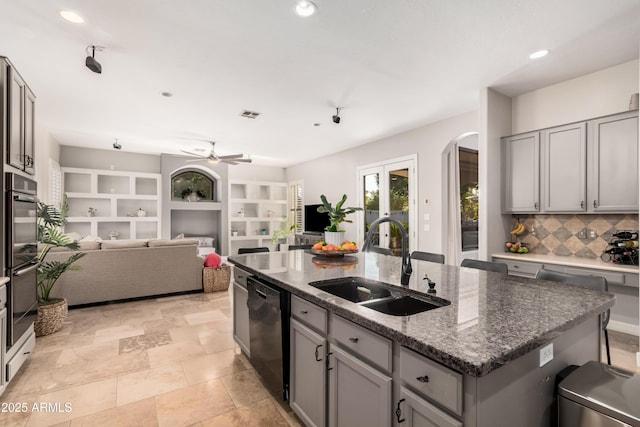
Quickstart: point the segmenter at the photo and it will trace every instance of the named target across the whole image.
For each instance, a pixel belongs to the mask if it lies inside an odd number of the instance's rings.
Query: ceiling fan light
[[[297,14],[302,17],[308,17],[314,15],[318,7],[312,1],[308,0],[299,0],[296,5],[295,9]]]
[[[217,164],[219,163],[219,159],[217,159],[211,158],[213,159],[209,159],[208,162],[212,164]]]

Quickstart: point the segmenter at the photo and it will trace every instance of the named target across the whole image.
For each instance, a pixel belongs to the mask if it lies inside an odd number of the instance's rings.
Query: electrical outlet
[[[588,229],[584,228],[578,232],[578,238],[584,240],[587,238],[587,230]]]
[[[540,349],[540,361],[539,366],[542,367],[548,363],[552,360],[553,360],[553,343],[551,343]]]

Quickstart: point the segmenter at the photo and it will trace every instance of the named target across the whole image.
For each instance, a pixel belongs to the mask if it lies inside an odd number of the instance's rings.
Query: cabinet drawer
[[[11,360],[7,362],[6,368],[6,372],[7,376],[6,380],[8,383],[19,370],[29,357],[35,348],[36,340],[35,334],[32,333],[30,336],[18,350]]]
[[[247,279],[250,275],[250,274],[243,270],[235,266],[234,265],[233,271],[234,281],[246,289],[247,285]]]
[[[601,270],[591,270],[576,268],[569,267],[565,267],[564,271],[568,274],[579,275],[591,275],[605,277],[609,284],[625,284],[625,277],[624,273],[618,273],[609,271]]]
[[[392,345],[390,340],[338,316],[331,316],[331,333],[333,338],[344,347],[365,358],[386,371],[391,373],[392,367],[391,361]]]
[[[291,315],[305,324],[325,334],[327,333],[327,312],[326,310],[311,303],[295,295],[291,295]]]
[[[539,263],[517,261],[501,259],[497,259],[497,261],[505,263],[508,265],[508,273],[514,275],[521,275],[527,277],[535,277],[536,273],[543,265]]]
[[[401,347],[400,354],[400,376],[402,381],[408,386],[427,397],[437,402],[458,415],[462,415],[463,383],[463,378],[462,374],[451,370],[407,348]]]

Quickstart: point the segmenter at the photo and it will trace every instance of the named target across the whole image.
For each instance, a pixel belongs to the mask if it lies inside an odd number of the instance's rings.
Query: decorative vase
[[[66,299],[62,298],[60,301],[49,304],[38,304],[36,320],[34,324],[34,328],[36,336],[43,336],[51,334],[59,330],[66,319],[68,312],[68,304]]]
[[[279,246],[279,251],[283,252],[287,252],[289,249],[289,244],[287,243],[280,243]]]
[[[324,234],[324,239],[327,244],[332,244],[338,246],[342,244],[345,240],[345,233],[344,231],[334,232],[325,231]]]
[[[140,217],[145,217],[146,215],[146,211],[142,209],[138,209],[137,212],[137,216]]]
[[[187,196],[187,200],[190,202],[197,202],[199,199],[198,195],[196,192],[192,192]]]

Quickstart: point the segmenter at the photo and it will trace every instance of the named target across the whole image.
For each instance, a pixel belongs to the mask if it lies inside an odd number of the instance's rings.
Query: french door
[[[396,160],[363,166],[358,169],[359,179],[359,205],[363,210],[360,214],[358,228],[358,241],[363,243],[371,224],[380,217],[388,217],[398,220],[403,226],[407,232],[410,252],[417,246],[416,219],[416,155]],[[387,222],[378,226],[372,235],[371,244],[384,248],[390,249],[392,255],[401,256],[401,230],[394,224]]]

